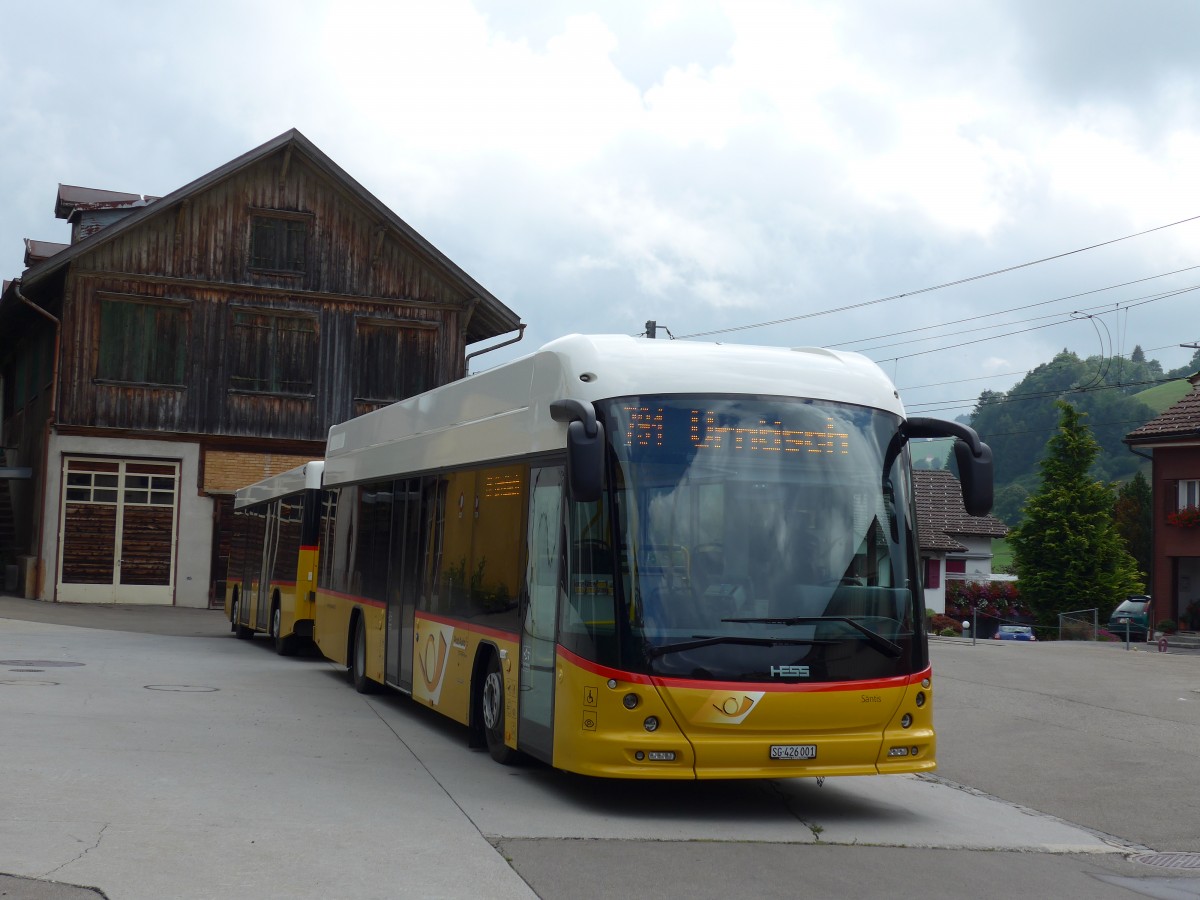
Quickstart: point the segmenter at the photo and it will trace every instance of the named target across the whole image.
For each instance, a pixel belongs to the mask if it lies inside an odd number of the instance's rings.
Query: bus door
[[[386,625],[385,678],[387,684],[407,690],[412,688],[414,614],[422,579],[425,539],[422,480],[417,478],[395,480],[393,496],[389,579],[387,592]],[[427,480],[426,492],[436,484]]]
[[[261,632],[268,629],[269,616],[271,604],[271,591],[276,555],[278,550],[280,501],[274,500],[267,507],[263,550],[258,582],[255,629]]]
[[[562,466],[531,468],[527,533],[527,561],[524,588],[522,592],[518,740],[519,749],[547,762],[552,762],[552,720],[558,596],[563,575],[563,498],[564,470]]]

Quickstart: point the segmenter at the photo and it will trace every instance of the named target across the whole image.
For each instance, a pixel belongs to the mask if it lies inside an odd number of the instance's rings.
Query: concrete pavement
[[[975,897],[1040,896],[1106,898],[1200,896],[1200,881],[1184,872],[1159,872],[1133,861],[1142,848],[1117,829],[1107,836],[1038,812],[1037,783],[1025,807],[969,790],[916,778],[842,779],[685,785],[617,783],[577,778],[535,764],[507,770],[465,747],[463,728],[392,694],[366,698],[353,692],[338,669],[317,658],[280,659],[264,641],[233,641],[220,611],[68,607],[0,597],[0,857],[0,893],[49,900],[172,898],[542,897],[548,900],[644,895],[664,897]],[[970,730],[988,722],[981,703],[998,704],[997,715],[1030,716],[1036,693],[978,684],[1035,659],[1014,650],[959,649],[935,654],[941,758],[956,767],[965,752],[988,764],[992,743],[973,740]],[[1054,690],[1067,697],[1084,671],[1063,661]],[[1023,763],[1019,743],[1001,744],[995,748]],[[1179,734],[1167,729],[1155,738],[1164,745]]]

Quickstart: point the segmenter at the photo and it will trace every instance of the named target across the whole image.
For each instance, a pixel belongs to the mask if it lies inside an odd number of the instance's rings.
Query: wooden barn
[[[329,426],[461,376],[468,357],[523,329],[517,316],[294,129],[161,198],[60,185],[55,212],[71,224],[71,244],[26,241],[26,270],[0,294],[0,565],[26,596],[71,602],[150,603],[200,607],[220,600],[232,493],[236,488],[322,455]]]

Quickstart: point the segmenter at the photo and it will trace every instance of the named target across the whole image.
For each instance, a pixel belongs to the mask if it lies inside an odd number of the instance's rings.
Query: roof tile
[[[959,482],[949,470],[928,470],[918,469],[913,472],[915,497],[918,519],[919,543],[922,550],[943,550],[951,552],[961,552],[968,549],[954,539],[953,535],[988,537],[1005,537],[1009,531],[1004,523],[992,516],[977,517],[968,515],[963,504]]]
[[[1167,409],[1156,418],[1126,435],[1125,441],[1136,442],[1143,442],[1166,437],[1188,437],[1193,438],[1200,434],[1200,372],[1188,378],[1193,386],[1193,391]]]

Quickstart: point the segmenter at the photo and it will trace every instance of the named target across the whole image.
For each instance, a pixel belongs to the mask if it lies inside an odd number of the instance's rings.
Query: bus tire
[[[281,638],[281,611],[279,605],[274,605],[272,612],[270,630],[276,654],[287,656],[295,655],[295,642],[293,637]]]
[[[519,760],[520,754],[505,743],[505,699],[503,677],[497,655],[489,652],[484,676],[477,692],[478,712],[489,752],[493,759],[501,764],[512,765]]]
[[[240,599],[234,599],[231,610],[231,629],[237,639],[244,640],[251,639],[254,635],[254,630],[242,625],[238,622],[240,607]]]
[[[366,648],[365,627],[362,617],[360,616],[355,619],[355,625],[351,659],[349,668],[351,679],[356,691],[363,694],[370,694],[377,692],[378,684],[366,675]]]

